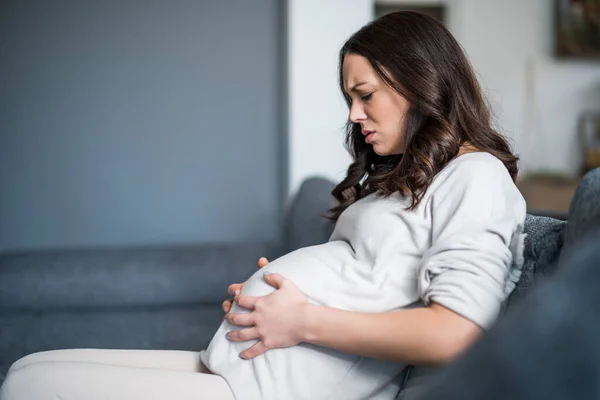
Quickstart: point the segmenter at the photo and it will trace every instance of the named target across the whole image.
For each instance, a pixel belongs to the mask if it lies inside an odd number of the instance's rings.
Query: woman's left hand
[[[243,329],[231,331],[226,335],[230,341],[246,341],[256,339],[260,340],[248,349],[239,354],[242,359],[251,359],[270,349],[290,347],[298,344],[303,341],[303,332],[305,325],[308,301],[304,293],[293,283],[276,273],[264,275],[265,281],[276,289],[272,294],[258,297],[237,295],[234,301],[244,308],[253,310],[249,313],[228,313],[225,318],[231,323],[238,326],[249,326]]]

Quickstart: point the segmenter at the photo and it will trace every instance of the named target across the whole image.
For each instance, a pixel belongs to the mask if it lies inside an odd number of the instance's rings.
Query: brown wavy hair
[[[405,152],[400,155],[378,156],[370,145],[366,144],[359,124],[348,121],[346,128],[346,147],[354,159],[347,171],[347,175],[331,192],[339,203],[329,211],[327,218],[335,222],[346,208],[361,198],[375,192],[385,196],[398,192],[403,196],[412,198],[408,210],[417,207],[434,177],[451,160],[458,155],[463,146],[469,146],[477,151],[490,153],[503,162],[513,180],[516,180],[518,158],[513,153],[507,140],[492,127],[490,110],[471,65],[461,47],[451,34],[439,21],[425,14],[411,11],[401,11],[386,15],[366,25],[350,37],[340,50],[339,59],[339,84],[348,106],[351,107],[351,99],[344,90],[342,62],[347,54],[356,54],[366,58],[382,80],[407,100],[409,106],[405,120]]]

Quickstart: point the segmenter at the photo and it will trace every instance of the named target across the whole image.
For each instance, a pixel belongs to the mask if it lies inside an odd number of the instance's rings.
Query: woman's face
[[[344,89],[351,99],[351,105],[349,115],[349,119],[354,123],[360,124],[366,143],[372,145],[375,153],[382,156],[403,154],[405,150],[405,143],[404,120],[409,107],[408,101],[382,80],[365,57],[350,53],[345,56],[343,62],[343,77]]]

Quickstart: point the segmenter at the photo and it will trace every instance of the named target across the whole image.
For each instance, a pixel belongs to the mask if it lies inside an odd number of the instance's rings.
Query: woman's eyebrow
[[[350,90],[345,90],[347,94],[348,93],[353,92],[357,92],[357,89],[358,87],[369,83],[370,82],[364,81],[362,82],[357,83],[351,87],[353,88],[348,89]]]
[[[356,84],[351,88],[350,89],[349,91],[356,91],[356,90],[359,86],[367,84],[369,82],[363,81],[365,82],[360,82]]]

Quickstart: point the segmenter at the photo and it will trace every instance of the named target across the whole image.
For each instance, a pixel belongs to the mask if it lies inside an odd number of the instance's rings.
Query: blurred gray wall
[[[92,1],[72,0],[0,0],[0,249],[170,243],[276,240],[285,175],[281,115],[281,12],[278,0],[215,0],[211,1],[155,0]]]

